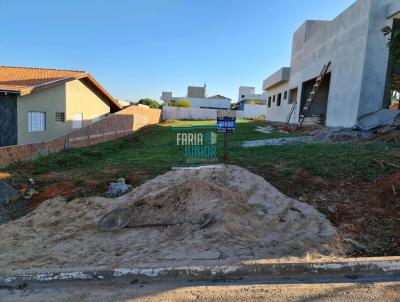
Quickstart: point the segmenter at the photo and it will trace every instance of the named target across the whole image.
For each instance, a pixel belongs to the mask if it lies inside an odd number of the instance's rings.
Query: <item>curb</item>
[[[257,279],[308,278],[314,277],[333,278],[348,278],[355,279],[359,277],[375,276],[386,277],[400,277],[400,259],[396,256],[395,259],[377,260],[368,260],[368,259],[349,261],[312,262],[304,263],[257,263],[259,262],[240,263],[236,265],[194,266],[168,267],[157,267],[101,269],[87,269],[83,270],[67,269],[59,269],[43,271],[27,271],[16,273],[4,274],[0,273],[0,285],[6,285],[19,284],[20,282],[31,281],[45,282],[67,280],[109,280],[117,278],[140,278],[167,281],[177,280],[200,281],[216,281],[250,279]]]

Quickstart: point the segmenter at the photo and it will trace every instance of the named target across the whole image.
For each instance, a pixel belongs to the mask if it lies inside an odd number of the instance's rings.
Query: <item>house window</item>
[[[46,113],[44,112],[28,112],[28,132],[42,132],[46,130]]]
[[[268,99],[268,107],[271,107],[271,95]]]
[[[63,112],[56,112],[55,115],[55,122],[58,123],[65,123],[65,113]]]
[[[273,98],[273,102],[277,101],[276,100],[276,95],[274,95]]]
[[[281,105],[281,101],[282,95],[281,92],[279,95],[278,93],[277,102],[277,106],[280,106]]]
[[[288,91],[285,91],[284,94],[284,99],[286,100],[288,96]]]
[[[83,117],[83,113],[73,113],[72,128],[80,128],[82,127]]]

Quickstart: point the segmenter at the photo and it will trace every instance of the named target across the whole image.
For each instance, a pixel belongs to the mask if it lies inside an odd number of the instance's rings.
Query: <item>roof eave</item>
[[[34,92],[49,88],[64,83],[74,80],[78,80],[87,79],[92,83],[94,87],[100,91],[102,95],[106,98],[113,112],[114,111],[118,111],[124,108],[98,83],[89,73],[83,72],[84,73],[77,74],[72,76],[59,79],[53,81],[30,87],[19,90],[15,92],[18,93],[22,96],[28,95]]]
[[[113,108],[114,110],[117,109],[116,111],[123,109],[123,106],[120,105],[117,100],[113,98],[111,94],[94,79],[91,75],[87,73],[86,76],[90,82],[92,82],[95,87],[104,94],[104,96],[108,99],[111,104],[110,105],[114,105],[115,108]],[[84,78],[83,76],[82,78]],[[109,106],[111,107],[113,106]]]
[[[84,73],[73,76],[63,78],[37,85],[25,88],[20,90],[20,95],[23,96],[28,95],[34,92],[52,87],[72,80],[79,79],[83,77],[87,76],[87,73]]]

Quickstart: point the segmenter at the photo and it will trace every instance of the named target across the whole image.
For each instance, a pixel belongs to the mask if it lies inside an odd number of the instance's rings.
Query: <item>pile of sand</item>
[[[341,255],[340,243],[335,229],[325,217],[312,207],[283,195],[261,177],[237,166],[226,166],[222,168],[193,170],[176,170],[152,179],[119,199],[93,198],[83,198],[67,202],[60,198],[47,201],[25,217],[0,226],[0,267],[4,269],[46,267],[69,267],[110,265],[116,267],[130,267],[147,263],[175,261],[255,259],[313,255]],[[132,207],[133,222],[140,224],[145,223],[183,223],[175,226],[166,227],[126,228],[118,232],[110,233],[99,231],[96,224],[102,216],[110,211],[122,207]],[[183,222],[196,222],[205,214],[212,215],[213,221],[203,229],[199,225]]]

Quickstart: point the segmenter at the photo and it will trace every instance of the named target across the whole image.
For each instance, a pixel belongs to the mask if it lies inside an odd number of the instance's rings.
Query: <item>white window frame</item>
[[[83,124],[83,113],[79,112],[75,112],[73,113],[72,124],[72,128],[75,129],[82,128]]]
[[[42,112],[30,111],[28,113],[28,131],[29,133],[40,132],[45,132],[46,130],[46,112]]]

